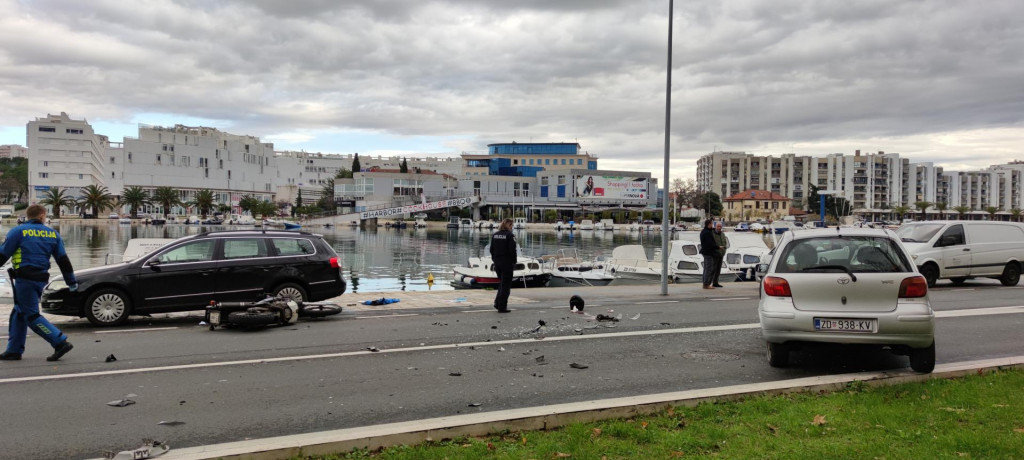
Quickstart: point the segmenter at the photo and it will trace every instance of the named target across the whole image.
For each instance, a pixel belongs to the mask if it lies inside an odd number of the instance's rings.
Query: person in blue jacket
[[[39,313],[39,299],[49,279],[50,257],[55,259],[70,290],[77,291],[78,285],[70,260],[67,255],[60,235],[53,229],[45,225],[46,209],[39,205],[31,205],[26,210],[27,222],[10,230],[0,248],[0,265],[12,260],[12,268],[8,270],[13,286],[15,305],[10,317],[8,344],[5,352],[0,355],[0,360],[20,360],[24,351],[28,328],[49,342],[55,351],[48,357],[46,361],[57,361],[73,348],[66,335]]]

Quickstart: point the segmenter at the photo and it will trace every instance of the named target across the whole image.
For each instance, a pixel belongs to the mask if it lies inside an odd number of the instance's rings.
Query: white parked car
[[[920,272],[927,279],[929,287],[933,287],[938,279],[950,279],[955,284],[960,284],[969,278],[982,277],[997,279],[1005,286],[1013,286],[1019,283],[1024,255],[1024,225],[1015,223],[982,221],[931,221],[908,224],[901,227],[896,233],[907,248]]]
[[[929,303],[927,281],[917,271],[908,252],[894,232],[887,230],[843,228],[786,232],[770,262],[758,267],[764,273],[758,310],[763,337],[767,343],[767,358],[772,367],[786,367],[791,351],[811,342],[874,345],[890,348],[894,353],[909,355],[911,368],[918,372],[931,372],[935,364],[934,315]]]

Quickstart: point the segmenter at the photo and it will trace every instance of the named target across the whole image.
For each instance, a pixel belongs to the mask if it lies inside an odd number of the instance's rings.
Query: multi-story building
[[[14,144],[9,144],[5,145],[0,145],[0,158],[16,158],[18,157],[27,158],[28,154],[28,149],[22,146]]]
[[[86,120],[71,119],[65,112],[58,115],[49,114],[43,118],[37,118],[27,124],[28,174],[29,201],[34,203],[41,199],[50,187],[58,187],[68,190],[68,195],[77,196],[80,189],[89,185],[105,185],[107,153],[108,149],[117,148],[119,144],[112,145],[106,136],[96,134]]]
[[[467,176],[523,176],[534,177],[542,171],[584,169],[589,170],[597,170],[597,157],[582,151],[578,143],[514,143],[489,144],[487,154],[467,153],[463,154],[462,175]]]

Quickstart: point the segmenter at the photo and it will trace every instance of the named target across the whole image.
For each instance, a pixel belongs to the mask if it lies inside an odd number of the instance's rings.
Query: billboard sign
[[[575,175],[575,196],[579,199],[614,200],[649,200],[647,177],[619,176],[581,175]]]

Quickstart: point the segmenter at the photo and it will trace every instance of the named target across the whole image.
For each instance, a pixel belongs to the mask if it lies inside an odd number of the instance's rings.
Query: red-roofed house
[[[789,215],[790,199],[777,193],[764,190],[749,189],[728,197],[723,201],[726,221],[735,221],[760,219],[779,220]]]

